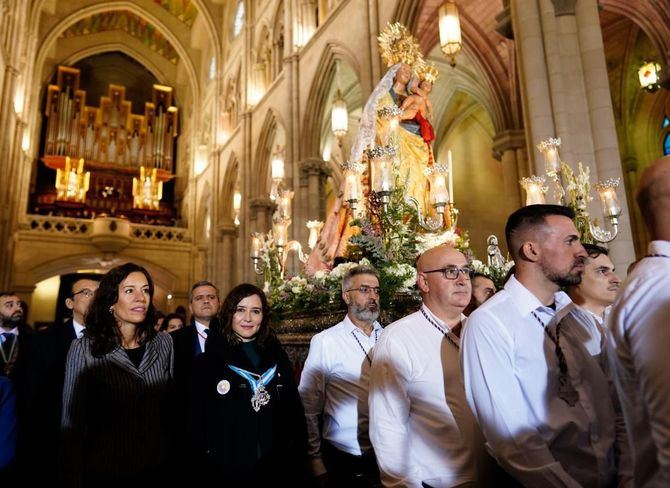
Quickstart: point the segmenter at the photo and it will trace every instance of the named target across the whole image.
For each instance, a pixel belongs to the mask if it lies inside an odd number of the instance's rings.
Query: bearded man
[[[374,486],[379,483],[379,473],[368,433],[368,390],[373,351],[382,328],[377,320],[380,309],[380,294],[379,275],[374,268],[361,265],[346,271],[342,283],[342,296],[349,310],[343,321],[317,334],[312,338],[308,355],[302,372],[299,390],[305,411],[309,440],[309,453],[312,463],[312,473],[319,486]],[[318,418],[322,418],[322,429]]]
[[[585,346],[597,339],[588,337],[590,319],[586,311],[576,306],[561,289],[580,284],[587,256],[573,221],[575,215],[570,208],[554,205],[529,205],[518,210],[509,217],[506,227],[508,248],[515,262],[515,272],[503,289],[480,307],[470,317],[463,336],[462,362],[467,400],[496,459],[505,470],[525,486],[564,487],[583,487],[632,486],[632,475],[622,418],[615,410],[616,403],[598,356]]]

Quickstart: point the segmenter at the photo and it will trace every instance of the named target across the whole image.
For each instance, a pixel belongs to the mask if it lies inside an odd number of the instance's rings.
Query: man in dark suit
[[[25,364],[28,358],[33,334],[31,329],[24,323],[24,313],[22,304],[15,292],[0,292],[0,375],[9,377],[13,382],[18,396],[21,392],[26,368]]]
[[[205,350],[207,337],[210,331],[210,325],[214,326],[220,307],[219,293],[217,287],[209,281],[197,281],[191,288],[189,295],[189,309],[192,315],[191,326],[185,327],[172,333],[174,348],[174,376],[179,395],[186,395],[193,359]]]
[[[47,477],[51,478],[57,470],[57,465],[64,379],[66,358],[72,342],[76,338],[82,337],[85,329],[85,317],[99,284],[99,278],[87,275],[73,281],[65,303],[66,307],[72,312],[72,318],[64,323],[57,323],[36,335],[31,356],[28,363],[25,385],[26,422],[24,442],[21,441],[20,462],[26,466],[25,477],[37,479]],[[30,460],[25,458],[39,459],[42,467],[39,471],[30,467]]]
[[[175,446],[187,446],[189,437],[184,420],[187,415],[187,410],[191,370],[195,357],[205,351],[207,337],[211,331],[216,332],[218,321],[217,317],[220,307],[219,293],[217,287],[209,281],[198,281],[192,285],[189,295],[189,309],[192,316],[190,325],[171,333],[174,347],[174,366]],[[184,467],[178,475],[185,477],[180,481],[189,482],[190,469],[197,469],[195,460],[188,457],[184,459],[181,449],[174,465]]]

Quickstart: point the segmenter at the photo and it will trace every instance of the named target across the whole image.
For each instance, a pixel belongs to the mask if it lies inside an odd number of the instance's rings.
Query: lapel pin
[[[217,385],[216,390],[217,388],[217,392],[221,395],[223,395],[227,394],[230,390],[230,385],[229,381],[225,380],[221,380]]]

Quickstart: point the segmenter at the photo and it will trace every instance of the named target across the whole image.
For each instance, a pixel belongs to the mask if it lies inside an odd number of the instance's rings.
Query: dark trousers
[[[347,453],[338,449],[326,441],[322,441],[321,449],[322,457],[328,473],[332,486],[338,487],[355,488],[372,488],[381,486],[379,471],[374,453],[372,452],[357,456]]]

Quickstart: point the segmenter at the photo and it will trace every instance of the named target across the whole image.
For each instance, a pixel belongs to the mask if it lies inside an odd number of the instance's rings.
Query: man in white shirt
[[[621,279],[615,271],[615,267],[608,255],[608,249],[597,245],[587,243],[583,245],[588,255],[581,281],[579,284],[567,286],[566,292],[575,305],[588,312],[593,328],[593,336],[596,340],[595,344],[586,346],[593,352],[597,349],[598,353],[605,349],[604,321],[606,313],[616,298],[621,284]]]
[[[503,289],[474,312],[469,318],[463,341],[462,358],[466,395],[470,406],[496,459],[511,475],[525,486],[540,487],[600,487],[630,485],[630,474],[617,468],[617,433],[625,443],[623,431],[617,431],[617,422],[607,378],[597,359],[584,346],[584,337],[589,319],[560,289],[580,282],[587,256],[573,222],[574,214],[569,208],[555,205],[531,205],[518,210],[509,217],[506,228],[508,248],[517,268]]]
[[[637,201],[652,239],[649,245],[647,256],[640,260],[626,280],[609,316],[610,342],[611,349],[609,355],[625,418],[634,460],[634,474],[635,486],[646,487],[670,487],[670,377],[668,371],[670,364],[669,344],[670,338],[670,156],[655,161],[643,174],[638,185]]]
[[[446,246],[439,246],[423,253],[417,262],[417,284],[422,296],[423,304],[420,310],[388,326],[383,332],[375,349],[370,386],[370,435],[381,472],[384,486],[418,488],[424,486],[439,488],[470,484],[486,486],[480,478],[488,471],[481,463],[484,457],[483,440],[466,402],[459,360],[460,332],[465,317],[462,312],[469,302],[471,294],[471,270],[464,255],[456,249]]]
[[[302,372],[299,389],[306,415],[312,472],[320,485],[341,486],[373,486],[379,483],[379,474],[368,433],[368,383],[373,350],[382,329],[377,319],[379,315],[379,275],[374,268],[367,266],[358,266],[345,272],[342,283],[342,296],[348,308],[347,314],[342,322],[319,333],[312,338],[308,355]],[[319,429],[320,415],[323,428]]]

